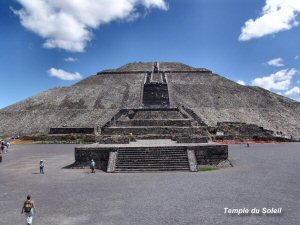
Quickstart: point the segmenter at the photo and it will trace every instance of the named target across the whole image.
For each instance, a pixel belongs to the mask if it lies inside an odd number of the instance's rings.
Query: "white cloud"
[[[250,39],[263,37],[263,36],[276,33],[281,31],[293,29],[292,28],[299,25],[298,15],[300,11],[300,0],[266,0],[265,6],[263,7],[261,15],[257,18],[255,20],[251,19],[247,20],[241,30],[242,30],[238,40],[245,41],[250,40]]]
[[[117,20],[131,20],[138,17],[137,6],[143,6],[147,9],[154,8],[158,8],[163,10],[167,10],[168,6],[165,0],[80,0],[17,0],[22,6],[22,8],[18,10],[12,9],[14,13],[20,17],[21,23],[24,27],[45,39],[43,46],[46,48],[59,48],[70,51],[77,52],[83,52],[87,44],[93,38],[93,31],[102,25]]]
[[[81,74],[77,72],[73,73],[68,72],[61,69],[52,68],[48,70],[48,72],[50,75],[50,76],[59,78],[59,79],[71,81],[73,80],[77,80],[82,78],[82,75]]]
[[[69,62],[74,62],[79,60],[77,59],[78,58],[68,57],[64,59],[64,61]]]
[[[267,63],[268,65],[273,66],[280,67],[284,66],[283,61],[283,59],[281,58],[276,58],[269,60]]]
[[[244,86],[245,85],[246,85],[244,81],[240,80],[238,80],[237,83]]]
[[[298,102],[300,102],[300,98],[291,98],[294,100]]]
[[[285,92],[285,95],[295,95],[300,93],[300,88],[298,87],[293,87],[293,88]]]
[[[268,76],[256,78],[252,81],[252,85],[261,87],[268,90],[274,89],[275,90],[287,90],[289,87],[291,83],[291,81],[294,75],[298,72],[296,69],[292,68],[293,69],[287,69],[281,70],[275,73]]]

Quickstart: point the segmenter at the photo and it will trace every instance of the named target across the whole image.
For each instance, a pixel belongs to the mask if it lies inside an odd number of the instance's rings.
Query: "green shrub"
[[[209,165],[201,165],[199,166],[198,166],[197,170],[201,172],[208,171],[218,170],[219,168],[220,167]]]

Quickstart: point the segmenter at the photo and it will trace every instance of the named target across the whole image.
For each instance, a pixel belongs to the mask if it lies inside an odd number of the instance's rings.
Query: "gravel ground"
[[[229,149],[229,158],[235,167],[213,171],[193,173],[189,172],[161,173],[108,174],[97,170],[95,174],[91,174],[89,170],[79,169],[64,169],[64,167],[74,162],[74,145],[12,145],[8,154],[4,155],[4,160],[0,165],[0,224],[7,225],[25,224],[24,216],[20,214],[22,205],[27,194],[31,194],[37,206],[37,212],[34,219],[34,225],[77,225],[81,224],[95,225],[151,225],[155,224],[168,225],[213,225],[217,224],[256,225],[272,224],[279,225],[298,225],[300,218],[299,212],[300,204],[300,143],[280,144],[251,145],[249,149],[241,145],[232,145]],[[246,208],[250,209],[255,208],[282,208],[282,213],[277,215],[225,214],[223,208]],[[38,167],[40,158],[45,161],[45,174],[40,176]]]

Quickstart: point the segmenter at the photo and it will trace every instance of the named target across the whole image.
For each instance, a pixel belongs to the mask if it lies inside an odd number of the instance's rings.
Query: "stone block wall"
[[[63,127],[59,128],[50,128],[50,134],[94,134],[95,130],[94,128],[89,128],[73,127]]]
[[[188,150],[194,150],[198,165],[216,165],[222,161],[228,159],[228,146],[226,145],[209,145],[205,146],[189,147],[188,146]]]
[[[127,135],[113,135],[111,136],[99,136],[96,138],[96,142],[102,144],[129,144],[129,140],[129,136]],[[133,139],[133,138],[134,137],[130,138]],[[130,141],[134,141],[132,140],[130,140]]]
[[[126,135],[130,133],[133,133],[133,135],[157,134],[163,134],[161,135],[168,134],[181,134],[192,135],[194,134],[205,135],[207,134],[206,129],[199,127],[162,127],[164,126],[157,127],[151,126],[153,127],[148,126],[150,127],[106,127],[102,129],[102,133],[106,135],[119,135],[121,134]]]
[[[95,138],[96,136],[92,134],[57,134],[53,135],[41,134],[36,134],[34,135],[24,135],[20,136],[20,139],[23,140],[30,140],[36,142],[43,142],[51,144],[70,144],[89,143],[95,143],[96,139]]]
[[[106,149],[92,148],[91,147],[87,148],[80,148],[76,147],[75,150],[75,161],[74,166],[77,167],[89,167],[91,159],[94,159],[96,163],[96,167],[106,172],[108,163],[109,157],[109,152],[117,150],[110,148]]]
[[[211,144],[213,145],[206,145],[184,146],[173,146],[174,149],[183,148],[187,151],[194,151],[197,163],[197,165],[216,165],[224,160],[228,159],[228,145],[217,145]],[[118,151],[118,147],[102,148],[93,147],[89,146],[90,147],[75,147],[75,160],[74,167],[88,167],[91,159],[95,159],[98,168],[106,172],[109,159],[109,153]],[[162,149],[165,147],[161,146],[157,147]],[[143,147],[140,147],[140,150],[143,150]],[[139,151],[139,149],[135,148],[136,151]],[[171,148],[169,146],[165,148]],[[121,148],[124,149],[124,147]]]
[[[178,142],[176,143],[207,143],[208,141],[208,137],[202,136],[196,136],[190,135],[192,136],[178,136],[174,137],[174,140]]]
[[[271,136],[273,135],[273,131],[267,130],[262,127],[258,126],[254,124],[241,123],[237,122],[220,122],[218,123],[217,124],[217,131],[225,133],[223,134],[226,135],[230,135],[249,136]]]
[[[165,119],[159,120],[155,119],[137,120],[131,119],[133,120],[120,120],[116,122],[116,126],[122,127],[139,126],[188,126],[186,127],[191,126],[191,120],[189,119]]]

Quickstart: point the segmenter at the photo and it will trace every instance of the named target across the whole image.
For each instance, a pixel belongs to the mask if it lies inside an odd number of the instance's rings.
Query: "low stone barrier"
[[[291,139],[283,137],[271,136],[261,136],[257,135],[249,136],[229,135],[222,135],[218,136],[213,136],[212,139],[217,141],[221,141],[226,140],[224,141],[233,140],[238,140],[242,142],[253,141],[266,141],[283,142],[296,142],[296,140]]]
[[[91,134],[59,134],[51,135],[41,134],[38,134],[34,135],[24,135],[20,137],[20,140],[29,140],[35,142],[43,142],[53,144],[51,143],[57,144],[55,143],[66,144],[70,144],[89,143],[95,143],[96,139],[95,140],[95,135]]]
[[[206,129],[201,127],[166,127],[162,126],[158,127],[154,126],[153,127],[149,126],[144,126],[146,127],[107,127],[103,128],[102,133],[106,135],[117,135],[121,134],[126,135],[130,133],[141,135],[150,134],[187,134],[191,135],[196,134],[204,135],[207,134]]]
[[[75,147],[75,160],[74,167],[85,167],[89,166],[90,160],[94,159],[99,169],[107,171],[107,167],[109,159],[110,152],[116,152],[119,148],[131,150],[133,149],[133,147],[127,146],[125,145],[121,147],[111,147],[97,146],[87,146]],[[228,146],[219,144],[205,144],[201,145],[197,145],[191,146],[192,145],[182,146],[165,146],[166,149],[171,147],[175,149],[178,148],[183,148],[187,151],[194,151],[195,157],[198,165],[217,165],[221,162],[228,159]],[[135,147],[134,146],[134,150],[138,151],[144,147]],[[159,148],[163,150],[164,146],[157,146]]]
[[[115,151],[118,149],[106,148],[108,149],[90,148],[77,148],[76,146],[75,151],[75,162],[73,166],[76,167],[88,167],[90,164],[91,159],[94,159],[96,163],[96,167],[104,171],[107,171],[107,167],[109,158],[109,153],[113,151]]]
[[[88,128],[72,127],[63,127],[61,128],[50,128],[50,134],[92,134],[96,131],[95,130],[94,128]]]
[[[128,136],[122,135],[115,135],[111,136],[99,136],[96,138],[96,142],[100,144],[129,144],[130,141],[134,141],[133,138],[134,140],[133,136],[131,139],[133,140],[129,140],[129,136],[127,135]]]
[[[207,143],[208,141],[208,137],[200,136],[201,137],[197,136],[177,136],[172,139],[178,142],[176,143]]]
[[[132,119],[134,120],[120,120],[116,122],[116,126],[122,127],[139,126],[191,126],[191,120],[189,119],[163,119],[159,120],[151,119],[142,119],[138,120]]]
[[[216,165],[222,161],[228,159],[228,145],[205,145],[207,146],[188,147],[189,150],[194,150],[198,165]]]

